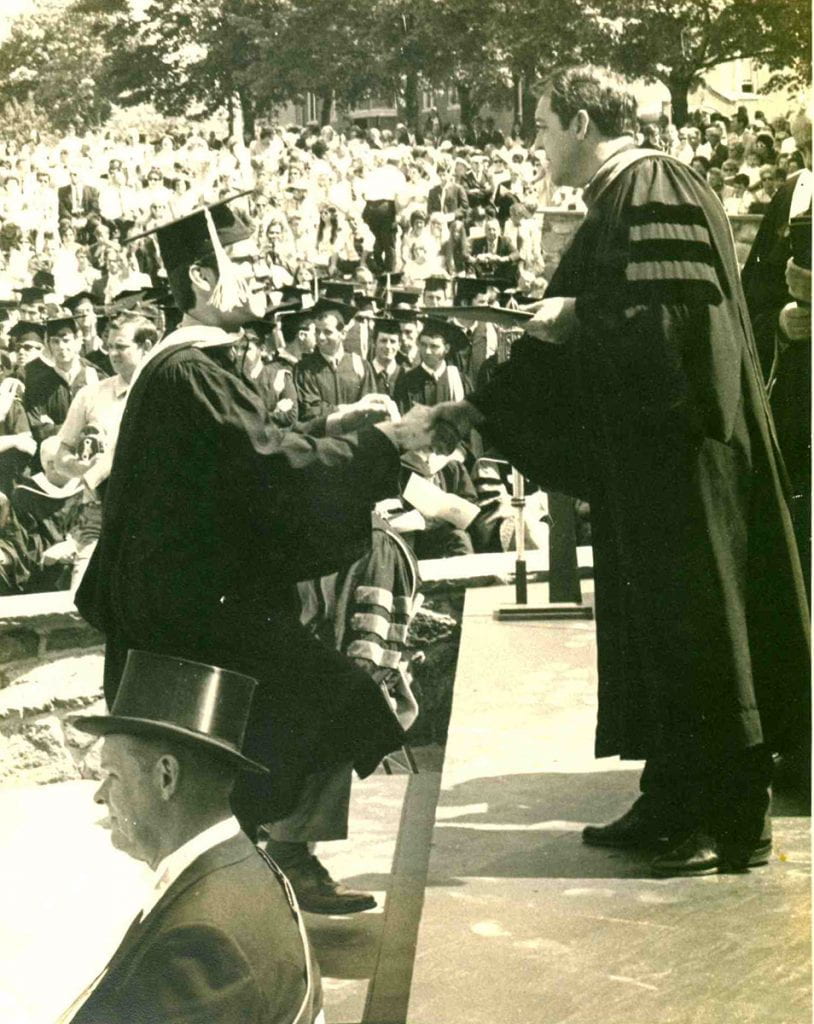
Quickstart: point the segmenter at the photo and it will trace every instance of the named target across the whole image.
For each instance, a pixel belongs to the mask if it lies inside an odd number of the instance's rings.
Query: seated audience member
[[[725,192],[724,207],[728,215],[740,215],[747,214],[754,200],[753,194],[748,189],[749,179],[747,175],[738,173],[734,176],[731,184]]]
[[[42,358],[33,360],[26,366],[24,403],[34,438],[39,444],[46,438],[55,434],[66,418],[70,405],[79,390],[89,384],[97,384],[101,376],[96,368],[81,358],[81,339],[74,317],[64,310],[47,321],[47,343]]]
[[[321,299],[313,309],[316,334],[316,351],[302,358],[296,367],[295,378],[299,402],[300,421],[306,422],[325,416],[376,392],[371,366],[356,353],[345,353],[343,341],[355,312],[355,308],[327,299]]]
[[[401,249],[400,253],[402,263],[406,262],[410,257],[413,245],[418,242],[424,241],[427,227],[427,214],[422,210],[414,210],[411,214],[409,220],[409,227],[403,234],[401,240]]]
[[[72,577],[72,589],[77,588],[100,535],[102,518],[102,493],[99,489],[110,474],[116,441],[131,379],[137,367],[158,340],[158,333],[153,323],[142,316],[135,315],[121,320],[111,331],[108,350],[113,376],[81,388],[75,396],[57,435],[59,445],[54,466],[65,478],[81,480],[84,486],[82,508],[71,532],[76,545],[77,558]]]
[[[160,1021],[197,1021],[215,1024],[294,1022],[324,1024],[320,980],[297,905],[279,868],[242,833],[229,804],[237,773],[266,771],[240,753],[256,680],[241,674],[164,655],[131,650],[110,715],[77,717],[72,721],[79,730],[104,737],[101,758],[103,779],[94,800],[108,807],[113,845],[152,868],[153,884],[138,915],[99,979],[88,985],[61,1018],[79,1024],[149,1024]]]
[[[459,369],[446,361],[452,346],[467,346],[468,338],[461,329],[446,321],[428,318],[424,321],[418,343],[420,364],[406,371],[398,382],[395,392],[395,399],[401,413],[405,414],[416,404],[431,406],[448,401],[460,401],[469,391],[469,383]],[[452,398],[453,394],[461,397]]]
[[[432,257],[428,251],[425,241],[421,239],[412,244],[403,266],[403,280],[405,285],[409,287],[418,287],[422,289],[427,278],[435,276],[444,271],[440,257]]]
[[[472,472],[472,476],[481,513],[469,528],[477,552],[495,552],[513,550],[515,546],[516,523],[515,510],[512,505],[513,487],[512,467],[509,463],[496,457],[483,456],[477,459]],[[547,495],[528,480],[526,484],[526,503],[524,508],[525,528],[524,542],[527,549],[538,549],[546,546],[548,539],[547,530],[541,528],[549,523]]]
[[[405,372],[405,368],[397,359],[400,347],[400,325],[398,321],[391,318],[378,317],[373,320],[373,355],[371,362],[377,392],[393,398],[398,382]]]
[[[459,211],[465,214],[469,208],[469,200],[467,190],[457,179],[453,168],[448,166],[442,169],[442,180],[428,191],[427,208],[429,214],[440,213],[445,216],[447,220],[453,220]]]
[[[764,214],[777,190],[778,184],[775,175],[775,168],[771,165],[765,164],[760,167],[759,186],[753,190],[753,202],[749,210],[751,214]]]
[[[509,287],[515,286],[517,282],[517,273],[520,256],[517,250],[508,239],[502,236],[500,223],[495,217],[486,220],[484,237],[471,241],[469,265],[480,276],[488,276],[497,278]]]

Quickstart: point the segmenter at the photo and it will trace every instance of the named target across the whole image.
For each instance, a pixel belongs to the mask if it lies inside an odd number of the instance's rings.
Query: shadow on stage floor
[[[624,812],[638,795],[638,771],[624,771],[523,774],[472,779],[441,792],[434,834],[428,886],[455,886],[468,877],[601,879],[652,878],[649,864],[657,851],[617,850],[585,846],[580,839],[584,824],[608,822]],[[775,817],[804,816],[809,812],[804,802],[785,793],[775,803]],[[365,888],[386,889],[387,877],[369,874],[348,878],[348,884]]]

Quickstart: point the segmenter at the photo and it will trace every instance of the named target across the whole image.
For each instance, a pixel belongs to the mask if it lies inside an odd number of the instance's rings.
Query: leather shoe
[[[659,877],[687,877],[708,875],[728,870],[744,870],[749,867],[756,867],[768,863],[772,848],[771,838],[763,839],[750,849],[735,850],[721,845],[716,839],[701,831],[695,831],[672,849],[654,859],[651,863],[652,872]]]
[[[665,827],[662,820],[643,809],[641,799],[638,799],[627,812],[618,819],[606,825],[588,825],[583,829],[582,838],[587,845],[624,848],[649,847],[669,837],[676,832]]]
[[[366,892],[354,890],[333,879],[327,870],[312,853],[297,863],[283,868],[291,884],[301,909],[311,913],[327,915],[342,915],[356,913],[374,908],[377,903],[373,895]]]

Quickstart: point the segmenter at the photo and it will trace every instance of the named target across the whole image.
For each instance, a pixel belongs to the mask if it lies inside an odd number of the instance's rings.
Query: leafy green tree
[[[788,68],[792,73],[783,75],[784,81],[809,81],[811,68],[810,56],[811,44],[810,6],[797,0],[615,0],[593,0],[589,14],[593,22],[595,55],[626,74],[664,83],[670,91],[675,124],[682,125],[687,119],[689,92],[703,81],[703,75],[717,65],[738,58],[753,58],[777,70]]]
[[[103,122],[110,112],[109,87],[106,74],[106,51],[103,37],[116,18],[115,14],[80,12],[67,8],[59,11],[47,10],[15,19],[9,34],[0,46],[0,101],[13,104],[24,104],[38,117],[44,118],[53,129],[63,129],[71,122],[80,127],[95,126]]]

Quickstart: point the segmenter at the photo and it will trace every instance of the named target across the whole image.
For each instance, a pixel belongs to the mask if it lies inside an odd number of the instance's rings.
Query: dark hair
[[[637,122],[637,107],[636,100],[626,81],[607,69],[590,65],[561,69],[544,82],[544,89],[550,93],[551,108],[557,115],[562,128],[566,128],[580,110],[585,110],[600,133],[608,139],[635,133]]]
[[[167,274],[167,280],[175,302],[181,312],[187,312],[194,308],[196,300],[189,275],[190,266],[208,267],[217,273],[217,265],[214,256],[197,260],[189,264],[184,264],[171,268]]]

